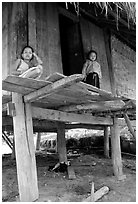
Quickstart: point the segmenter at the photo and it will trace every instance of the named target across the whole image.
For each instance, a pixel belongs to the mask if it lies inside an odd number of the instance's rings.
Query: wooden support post
[[[121,151],[120,142],[120,138],[118,124],[118,120],[114,115],[113,120],[113,126],[111,126],[111,139],[112,155],[112,159],[113,167],[114,175],[118,178],[116,179],[121,180],[125,179],[125,175],[123,175],[122,166]]]
[[[126,113],[122,114],[124,115],[124,118],[128,127],[129,130],[133,137],[136,139],[136,134],[133,129],[131,123],[127,114]]]
[[[22,98],[22,94],[12,93],[12,102],[15,103],[16,114],[13,118],[14,131],[15,147],[16,158],[17,174],[18,181],[19,193],[20,201],[23,202],[31,202],[37,200],[39,195],[38,194],[37,174],[36,170],[35,151],[33,136],[33,129],[32,122],[31,109],[30,104],[24,104]]]
[[[12,150],[11,159],[15,159],[16,155],[15,157],[15,144],[14,135],[13,138],[13,146]]]
[[[67,157],[66,146],[65,131],[65,124],[63,123],[57,122],[57,149],[59,156],[59,161],[60,163],[63,162],[67,163]]]
[[[38,131],[37,137],[36,146],[36,150],[39,150],[40,148],[41,135],[40,131],[39,133]]]
[[[107,158],[109,158],[109,133],[108,126],[105,126],[104,131],[104,156]]]

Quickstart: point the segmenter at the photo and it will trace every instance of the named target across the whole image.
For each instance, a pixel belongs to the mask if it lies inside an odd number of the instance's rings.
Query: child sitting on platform
[[[96,61],[97,59],[97,55],[96,51],[92,50],[88,53],[88,56],[86,60],[86,61],[83,66],[82,73],[84,77],[84,82],[88,83],[89,84],[98,87],[96,88],[100,88],[101,80],[102,76],[101,72],[101,68],[100,64]]]
[[[21,54],[21,59],[17,59],[17,60],[14,66],[16,67],[16,71],[15,71],[11,74],[18,75],[19,77],[28,78],[39,79],[41,76],[43,71],[42,62],[40,58],[35,54],[33,48],[30,46],[25,46],[22,51]]]

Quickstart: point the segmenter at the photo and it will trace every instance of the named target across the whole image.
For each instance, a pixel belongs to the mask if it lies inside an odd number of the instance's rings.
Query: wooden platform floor
[[[82,82],[82,74],[77,74],[69,76],[65,76],[59,73],[54,73],[49,76],[44,80],[38,80],[27,78],[23,78],[16,76],[9,76],[4,80],[2,82],[2,90],[8,91],[9,95],[4,94],[2,98],[3,108],[3,115],[5,115],[6,105],[7,103],[12,101],[11,92],[15,92],[20,94],[24,97],[24,101],[32,104],[32,112],[34,112],[33,117],[41,119],[44,119],[52,121],[57,121],[61,117],[64,122],[68,124],[75,121],[76,123],[80,115],[80,124],[89,124],[90,118],[93,113],[107,111],[112,111],[121,110],[125,105],[125,104],[121,97],[116,97],[112,95],[112,93],[99,89],[95,87]],[[98,126],[98,121],[93,124]],[[103,119],[103,125],[106,125],[106,123]],[[99,117],[99,124],[102,124]],[[42,116],[38,113],[43,112]],[[81,117],[85,114],[85,118]],[[75,119],[72,121],[72,117]],[[73,114],[75,115],[68,115]]]
[[[103,103],[101,102],[108,101],[120,100],[122,98],[116,97],[115,97],[110,93],[92,86],[85,83],[81,82],[81,75],[78,74],[67,77],[63,75],[58,73],[55,73],[47,77],[45,81],[43,80],[39,80],[23,78],[16,76],[8,76],[2,83],[2,89],[11,92],[15,92],[19,93],[23,95],[26,101],[31,102],[35,105],[41,107],[58,109],[64,106],[76,105],[81,104],[95,104],[99,103],[102,107],[103,110],[104,108]],[[3,95],[3,104],[6,103],[11,100],[11,96]],[[110,103],[107,104],[111,104],[111,101]]]

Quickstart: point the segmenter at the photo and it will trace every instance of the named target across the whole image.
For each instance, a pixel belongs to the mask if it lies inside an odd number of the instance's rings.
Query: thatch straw
[[[107,15],[111,12],[109,11],[114,11],[115,14],[116,12],[117,19],[121,17],[122,15],[122,17],[126,17],[128,21],[128,25],[130,21],[135,24],[136,24],[136,3],[134,2],[88,2],[88,3],[91,7],[91,4],[95,4],[97,8],[98,7],[100,7],[105,13],[105,15],[109,16]],[[79,2],[71,2],[71,4],[73,4],[75,8],[77,14],[79,14],[79,11],[80,7],[81,7]],[[68,3],[66,3],[66,7],[68,7]]]

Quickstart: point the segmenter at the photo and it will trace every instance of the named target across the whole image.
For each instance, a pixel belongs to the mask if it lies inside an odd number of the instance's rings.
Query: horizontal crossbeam
[[[70,113],[54,110],[48,109],[44,109],[36,107],[32,107],[32,117],[34,118],[50,120],[55,121],[68,122],[76,122],[85,124],[100,125],[109,125],[109,126],[113,124],[111,118],[101,117],[96,117],[89,114],[80,114]]]

